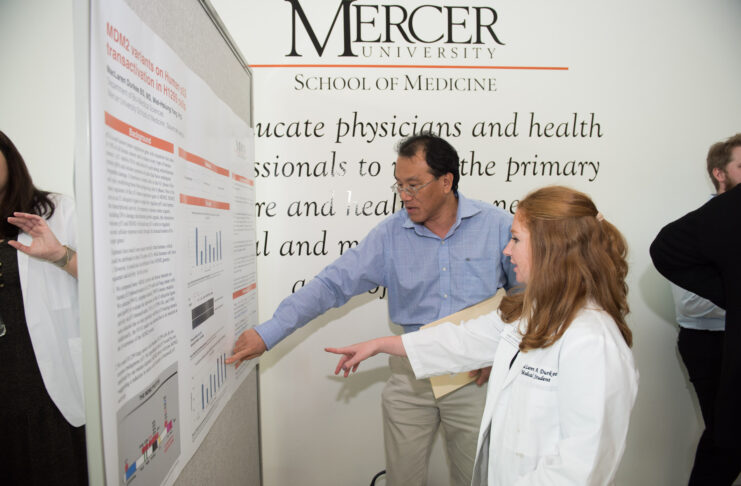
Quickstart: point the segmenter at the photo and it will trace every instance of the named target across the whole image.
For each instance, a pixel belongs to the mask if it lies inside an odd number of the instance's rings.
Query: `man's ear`
[[[720,168],[716,167],[712,170],[713,177],[718,181],[718,182],[721,186],[725,184],[726,180],[726,174],[724,170]]]
[[[449,172],[442,176],[445,190],[447,192],[452,190],[452,188],[454,177],[452,173]]]

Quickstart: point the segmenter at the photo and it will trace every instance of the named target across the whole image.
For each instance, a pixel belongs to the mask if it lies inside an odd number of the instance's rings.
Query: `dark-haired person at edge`
[[[509,259],[500,253],[510,238],[511,215],[493,205],[465,198],[458,190],[459,160],[457,152],[447,141],[429,132],[403,139],[399,144],[393,189],[398,192],[405,209],[390,216],[370,231],[359,245],[347,251],[300,290],[283,300],[272,319],[242,334],[236,343],[230,363],[257,357],[297,329],[331,308],[341,306],[353,296],[380,286],[388,287],[388,307],[391,320],[402,327],[405,333],[415,334],[419,327],[491,297],[502,287],[508,288],[516,284]],[[426,486],[430,453],[437,430],[442,426],[453,486],[469,486],[475,453],[476,437],[483,410],[489,369],[481,370],[476,383],[472,383],[438,399],[434,398],[429,380],[416,380],[406,358],[392,357],[389,361],[391,373],[382,394],[386,464],[386,484],[396,486]]]
[[[464,371],[493,364],[484,415],[480,427],[477,456],[472,481],[473,486],[603,486],[612,484],[624,450],[630,415],[637,394],[638,376],[631,351],[632,335],[624,319],[628,311],[626,278],[626,243],[617,229],[600,215],[589,196],[567,188],[555,186],[534,191],[519,203],[512,227],[512,238],[503,252],[513,261],[518,282],[526,285],[524,292],[505,296],[498,310],[456,326],[449,323],[408,335],[381,338],[342,348],[327,348],[329,352],[343,354],[334,373],[355,371],[361,361],[380,352],[408,357],[417,377]]]
[[[663,228],[651,245],[651,256],[657,270],[674,284],[683,290],[681,304],[686,300],[694,304],[692,319],[688,319],[686,311],[675,301],[681,326],[678,343],[679,351],[697,395],[705,427],[699,441],[689,482],[690,486],[731,486],[741,471],[741,419],[739,415],[741,406],[741,284],[741,188],[741,132],[710,147],[707,159],[707,171],[718,193],[705,205]]]
[[[77,257],[74,249],[76,242],[76,223],[73,202],[66,197],[41,191],[35,187],[22,157],[10,139],[0,131],[0,261],[0,398],[0,483],[11,485],[87,485],[87,476],[82,379],[82,367],[77,298]]]

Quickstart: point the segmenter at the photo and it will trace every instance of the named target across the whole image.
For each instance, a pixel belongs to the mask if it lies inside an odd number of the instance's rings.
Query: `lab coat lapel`
[[[522,337],[519,332],[517,326],[513,325],[508,328],[502,335],[500,349],[503,363],[500,363],[500,366],[504,366],[507,371],[499,390],[506,388],[517,376],[521,374],[521,369],[522,365],[519,350],[519,345]]]
[[[28,298],[28,272],[29,256],[20,251],[17,251],[17,259],[19,276],[21,284],[22,295],[25,302]],[[20,232],[17,239],[21,244],[29,246],[32,239],[27,233]]]

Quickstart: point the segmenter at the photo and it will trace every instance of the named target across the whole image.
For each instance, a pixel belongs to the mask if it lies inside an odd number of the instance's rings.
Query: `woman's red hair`
[[[561,337],[577,314],[588,301],[593,301],[613,318],[628,346],[632,345],[632,334],[625,321],[628,311],[626,278],[628,267],[626,260],[627,246],[624,238],[614,225],[603,219],[592,201],[586,194],[561,186],[551,186],[534,191],[518,204],[517,216],[530,232],[531,258],[531,270],[528,283],[523,292],[505,297],[500,307],[504,322],[513,322],[523,317],[529,325],[520,345],[520,351],[549,347]]]

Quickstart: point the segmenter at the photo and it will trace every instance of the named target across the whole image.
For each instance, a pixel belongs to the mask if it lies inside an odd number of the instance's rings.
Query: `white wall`
[[[22,154],[36,186],[41,189],[73,195],[74,101],[74,76],[73,55],[72,0],[1,0],[0,5],[0,95],[0,129],[8,135]]]
[[[577,73],[583,98],[593,100],[611,123],[611,135],[602,150],[613,155],[609,177],[591,186],[577,187],[593,194],[602,212],[622,230],[630,243],[630,321],[635,337],[634,351],[641,373],[641,385],[618,483],[625,485],[677,485],[686,481],[701,423],[698,407],[675,348],[676,333],[668,284],[652,269],[647,248],[660,226],[702,203],[711,189],[702,165],[709,144],[741,130],[740,56],[741,32],[737,27],[741,6],[737,1],[696,2],[664,0],[646,3],[635,0],[617,3],[578,2],[560,15],[556,7],[543,13],[553,15],[554,42],[573,47],[573,65],[592,65],[588,73]],[[387,373],[384,358],[375,358],[352,381],[331,377],[335,359],[323,354],[323,346],[357,341],[392,331],[383,302],[367,295],[356,298],[343,309],[332,311],[287,339],[264,357],[261,364],[263,456],[266,486],[293,484],[365,484],[383,465],[379,394]],[[73,115],[72,1],[4,0],[0,5],[0,128],[12,137],[22,152],[39,187],[72,194]],[[268,318],[287,291],[280,274],[312,276],[331,259],[273,260],[259,259],[261,319]],[[222,0],[213,2],[244,54],[254,50],[247,29],[259,3]],[[438,447],[433,456],[432,484],[447,484],[444,457]],[[487,189],[467,179],[461,187],[481,198]],[[258,233],[269,225],[277,231],[294,222],[261,220]],[[375,221],[368,219],[347,230],[362,236]],[[260,99],[259,88],[264,71],[257,71],[257,106],[282,101]],[[258,189],[258,199],[280,188],[266,184]],[[558,26],[580,20],[579,29],[562,32]],[[311,222],[299,230],[312,231]],[[541,96],[558,96],[545,90]]]

